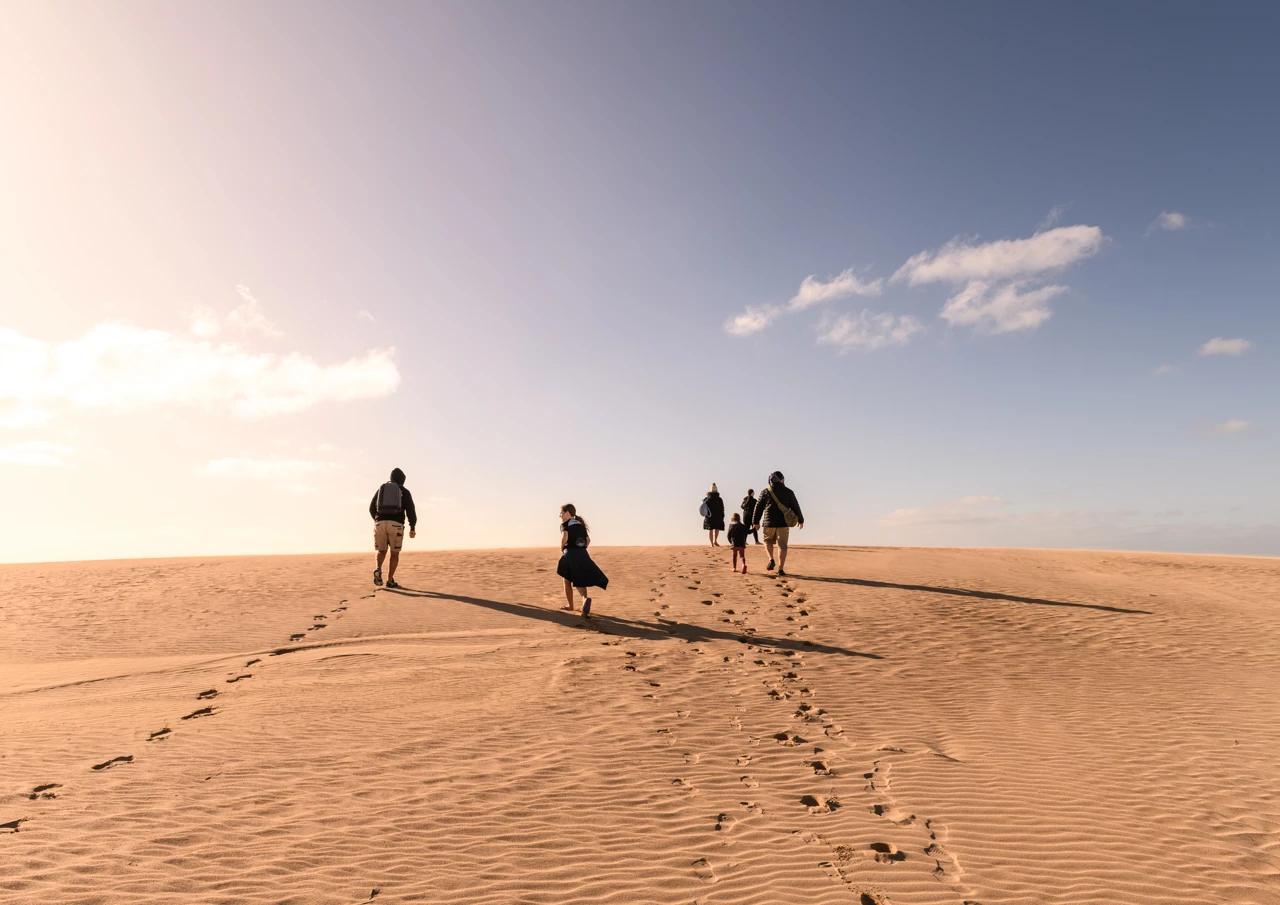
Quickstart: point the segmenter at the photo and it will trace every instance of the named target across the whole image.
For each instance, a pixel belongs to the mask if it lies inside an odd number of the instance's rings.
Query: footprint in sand
[[[323,629],[327,627],[325,624],[316,624],[310,627],[309,627],[308,631],[313,631]]]
[[[795,734],[786,731],[782,731],[775,734],[771,737],[780,743],[789,747],[793,747],[800,744],[804,744],[807,740]]]
[[[827,761],[820,759],[815,759],[807,762],[807,765],[811,767],[816,775],[822,775],[827,776],[834,775],[834,771],[830,767]]]
[[[747,787],[751,789],[758,788],[760,784],[752,775],[742,775],[739,780]]]
[[[841,806],[838,799],[834,797],[828,797],[817,795],[805,795],[800,798],[800,803],[808,808],[811,814],[822,813],[828,813],[837,809]]]
[[[260,658],[257,658],[249,660],[245,665],[246,668],[255,664],[261,662]]]
[[[216,697],[218,693],[216,689],[210,689],[198,693],[197,698],[201,700],[208,699]]]
[[[147,741],[163,740],[173,731],[168,727],[166,727],[149,734]]]
[[[56,799],[57,795],[51,790],[61,788],[61,784],[55,783],[49,783],[36,786],[28,796],[29,800],[48,799]]]
[[[295,633],[290,636],[290,641],[296,641],[301,640],[305,637],[305,633]]]
[[[890,843],[882,842],[872,842],[869,847],[874,854],[874,860],[879,863],[889,863],[905,861],[907,857],[906,853],[899,850],[895,846]]]
[[[99,771],[110,768],[118,764],[132,763],[134,758],[131,754],[126,756],[118,756],[96,765],[91,768],[95,771]]]
[[[232,684],[247,679],[252,678],[253,674],[242,674],[226,680],[226,684]]]
[[[201,708],[181,718],[182,720],[186,721],[212,715],[216,712],[214,707],[210,706]]]
[[[15,833],[19,832],[20,826],[27,821],[27,818],[20,818],[0,824],[0,832]]]
[[[715,882],[717,878],[709,862],[704,858],[692,862],[692,868],[695,875],[700,879],[706,882]]]
[[[736,766],[744,766],[749,765],[752,761],[752,757],[749,755],[745,755],[737,758],[735,762]]]

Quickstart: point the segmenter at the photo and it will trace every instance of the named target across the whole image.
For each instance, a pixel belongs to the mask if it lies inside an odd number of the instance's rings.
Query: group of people
[[[776,563],[778,576],[785,576],[790,527],[804,528],[803,515],[794,492],[785,485],[784,475],[778,470],[769,475],[765,491],[757,498],[753,489],[749,489],[740,505],[741,515],[736,511],[732,514],[727,532],[727,538],[732,549],[731,569],[737,572],[741,561],[741,573],[747,573],[746,548],[748,536],[753,536],[756,544],[760,543],[760,532],[763,527],[765,545],[769,558],[766,570],[774,570]],[[720,546],[719,533],[725,530],[725,503],[713,482],[699,509],[711,546]],[[777,559],[775,563],[775,546],[777,550]]]
[[[784,577],[790,527],[803,528],[803,518],[796,495],[786,486],[782,473],[776,471],[769,476],[766,490],[758,499],[750,489],[741,504],[742,514],[733,513],[727,536],[733,551],[732,569],[736,572],[741,559],[741,573],[746,574],[746,544],[750,533],[759,545],[761,527],[769,557],[768,570],[775,569],[775,545],[778,549],[777,574]],[[394,590],[402,587],[394,580],[407,521],[410,539],[416,536],[417,513],[411,493],[405,486],[406,475],[396,467],[390,474],[390,480],[380,486],[370,502],[369,511],[374,523],[374,545],[377,556],[373,579],[375,585],[384,585],[383,566],[389,556],[385,586]],[[560,609],[575,612],[575,590],[582,599],[582,616],[591,618],[590,588],[607,589],[608,578],[588,554],[590,539],[588,525],[571,502],[560,506],[561,556],[556,572],[563,580],[567,604]],[[719,532],[725,530],[724,503],[714,482],[701,507],[711,546],[719,546]]]

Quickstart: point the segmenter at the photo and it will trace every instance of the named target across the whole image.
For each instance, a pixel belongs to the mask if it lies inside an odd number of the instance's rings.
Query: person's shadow
[[[605,614],[599,614],[587,619],[576,613],[521,603],[506,602],[411,588],[402,586],[396,589],[380,588],[377,592],[415,598],[450,600],[518,616],[552,623],[578,630],[588,630],[619,637],[660,641],[675,638],[688,641],[731,641],[766,647],[835,654],[873,659],[884,659],[879,655],[796,638],[778,638],[760,635],[748,630],[734,632],[660,618],[653,622],[631,619]]]
[[[787,573],[790,578],[807,581],[838,583],[864,587],[893,589],[933,593],[1045,606],[1088,609],[1119,614],[1152,615],[1150,611],[1097,604],[1060,601],[969,589],[897,583],[854,578],[836,578]]]

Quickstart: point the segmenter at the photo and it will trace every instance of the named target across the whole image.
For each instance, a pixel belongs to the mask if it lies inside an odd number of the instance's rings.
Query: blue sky
[[[424,504],[423,547],[554,544],[556,507],[570,499],[590,518],[599,544],[697,541],[699,498],[713,480],[733,502],[779,467],[806,507],[806,541],[1129,548],[1280,555],[1277,376],[1280,63],[1273,50],[1280,14],[1273,6],[1087,5],[1066,10],[1015,4],[217,4],[28,5],[0,41],[0,109],[17,137],[0,147],[0,343],[0,489],[25,516],[0,526],[0,560],[365,549],[367,497],[394,464]],[[734,317],[770,312],[750,333]]]

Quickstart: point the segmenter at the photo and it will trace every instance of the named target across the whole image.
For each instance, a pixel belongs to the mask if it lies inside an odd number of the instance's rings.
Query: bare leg
[[[771,539],[766,539],[765,543],[770,562],[774,561],[774,541]]]
[[[561,609],[570,611],[574,611],[574,606],[573,587],[569,579],[564,579],[564,588],[567,601],[567,605]]]
[[[718,546],[718,539],[719,529],[713,529],[712,534],[712,544]]]
[[[731,568],[736,572],[739,553],[736,547],[732,549],[732,563]]]
[[[778,568],[779,571],[785,571],[785,565],[787,557],[787,547],[781,547],[779,551]]]
[[[388,571],[387,580],[390,581],[394,579],[394,576],[398,563],[400,552],[394,549],[392,549],[390,553],[389,569]]]
[[[385,556],[387,551],[385,549],[377,551],[377,565],[376,567],[379,571],[382,568],[384,561]]]
[[[709,542],[710,545],[714,546],[714,531],[708,530]]]

